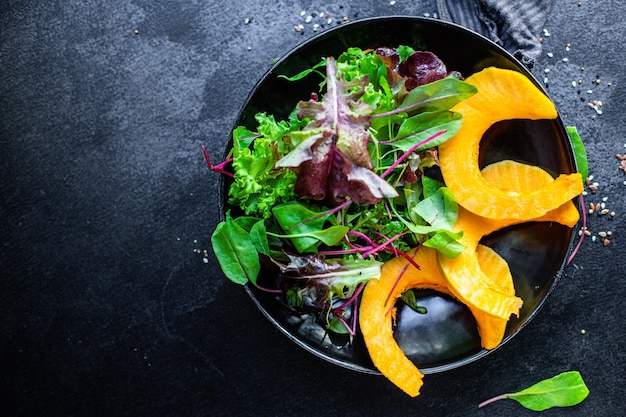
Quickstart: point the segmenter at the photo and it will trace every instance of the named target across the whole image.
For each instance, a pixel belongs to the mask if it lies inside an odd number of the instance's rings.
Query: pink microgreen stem
[[[405,265],[396,279],[390,291],[385,300],[384,305],[387,305],[391,296],[400,280],[408,268],[410,263],[419,270],[421,268],[409,254],[398,250],[399,253],[408,261]],[[386,312],[385,315],[389,314],[393,306],[392,304]],[[419,245],[415,250],[414,255],[417,254],[417,250],[419,250]]]
[[[372,246],[361,247],[357,247],[355,246],[351,249],[338,250],[330,251],[321,251],[317,252],[321,255],[328,256],[338,256],[352,254],[357,253],[361,253],[368,250],[372,248]]]
[[[431,141],[445,133],[446,133],[446,130],[442,130],[428,138],[423,140],[419,142],[413,146],[392,164],[384,173],[380,175],[381,178],[385,178],[388,175],[401,163],[411,154],[417,149],[421,146]]]
[[[348,231],[347,234],[351,235],[356,236],[366,241],[369,245],[374,246],[375,246],[375,244],[370,237],[361,232],[355,231]]]
[[[384,250],[388,246],[394,241],[404,235],[404,232],[400,232],[395,235],[381,244],[377,246],[362,254],[362,257],[365,258],[378,252],[381,250]]]
[[[202,150],[209,170],[231,177],[235,177],[233,174],[225,170],[225,166],[229,163],[232,162],[232,158],[228,159],[217,165],[212,164],[207,150],[203,144],[202,146]]]
[[[332,309],[336,316],[352,336],[356,335],[356,330],[357,316],[358,310],[356,307],[356,301],[358,297],[362,291],[365,285],[362,282],[357,288],[351,297],[347,299],[344,303],[337,307]],[[350,326],[341,316],[341,311],[351,303],[354,303],[355,305],[353,309],[352,320],[352,325]]]
[[[485,401],[484,401],[478,405],[478,408],[481,408],[496,401],[505,399],[509,398],[507,394],[501,394]]]
[[[572,253],[566,262],[566,266],[570,264],[580,249],[581,246],[584,239],[587,228],[587,218],[584,199],[582,194],[580,196],[580,203],[582,215],[582,225],[581,234],[578,240],[578,242]]]
[[[268,293],[281,294],[283,291],[279,289],[272,289],[255,284],[255,287],[258,288],[258,289]]]
[[[355,329],[352,328],[340,315],[336,315],[337,318],[341,323],[348,331],[353,337],[356,333]]]
[[[341,310],[351,303],[355,301],[358,297],[362,291],[364,287],[364,283],[360,283],[357,287],[355,291],[351,297],[349,298],[337,308],[337,309]]]

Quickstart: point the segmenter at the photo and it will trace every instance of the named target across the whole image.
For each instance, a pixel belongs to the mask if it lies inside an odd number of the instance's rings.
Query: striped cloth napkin
[[[552,7],[553,0],[437,0],[438,9],[441,18],[459,24],[483,35],[497,43],[511,53],[528,68],[532,69],[536,58],[541,54],[542,47],[539,38],[547,17]]]

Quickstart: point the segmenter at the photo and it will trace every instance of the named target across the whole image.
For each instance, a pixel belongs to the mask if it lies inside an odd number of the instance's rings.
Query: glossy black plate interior
[[[333,28],[302,44],[279,61],[257,85],[244,105],[235,123],[253,129],[257,126],[253,117],[260,110],[284,119],[299,100],[307,100],[312,92],[317,92],[320,79],[313,76],[295,83],[280,79],[278,75],[293,75],[317,63],[325,56],[337,56],[349,47],[372,48],[384,46],[410,45],[416,49],[429,50],[440,56],[450,70],[455,70],[467,75],[489,66],[511,69],[524,73],[541,87],[527,70],[509,54],[483,37],[458,26],[432,19],[399,16],[361,20]],[[474,319],[466,307],[447,296],[431,291],[419,291],[420,303],[428,308],[428,314],[418,314],[400,305],[395,336],[403,351],[427,374],[454,368],[475,360],[487,354],[481,347]],[[572,229],[553,223],[527,223],[498,232],[485,238],[482,242],[493,248],[509,262],[518,295],[525,301],[519,318],[512,318],[507,328],[504,343],[516,334],[535,314],[557,282],[574,239]],[[575,163],[570,143],[560,118],[550,121],[508,121],[497,123],[486,134],[481,145],[481,165],[507,158],[538,165],[553,173],[575,172]],[[292,340],[310,352],[331,362],[357,371],[377,373],[359,335],[349,345],[343,340],[331,340],[310,314],[296,314],[273,295],[247,287],[248,292],[263,314]],[[222,213],[227,207],[226,182],[220,186]]]

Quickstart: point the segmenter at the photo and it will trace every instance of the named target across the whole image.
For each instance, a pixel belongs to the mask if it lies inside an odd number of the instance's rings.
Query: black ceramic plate
[[[234,124],[256,129],[254,114],[263,111],[285,119],[298,101],[310,99],[310,93],[318,91],[319,78],[308,77],[296,83],[283,80],[279,75],[293,75],[312,66],[327,56],[337,56],[350,47],[371,48],[387,46],[409,45],[416,49],[432,51],[446,63],[448,70],[456,70],[467,76],[490,65],[519,71],[543,88],[524,67],[507,52],[485,38],[459,26],[432,19],[397,16],[367,19],[335,27],[303,43],[280,60],[254,88]],[[488,354],[481,346],[473,316],[465,306],[447,296],[431,291],[420,292],[420,304],[427,308],[429,314],[418,314],[400,304],[398,311],[397,329],[394,334],[403,351],[426,374],[454,368],[473,361]],[[560,277],[574,238],[572,229],[553,223],[526,223],[486,237],[482,242],[493,248],[508,261],[514,280],[517,293],[524,301],[519,318],[510,319],[503,344],[510,339],[534,316]],[[507,158],[540,166],[552,173],[575,173],[575,162],[570,142],[562,122],[559,118],[551,121],[513,121],[499,122],[490,129],[481,142],[480,163],[484,165]],[[340,340],[332,340],[310,314],[296,314],[276,297],[248,286],[247,291],[260,310],[278,329],[303,348],[328,361],[357,371],[377,373],[359,334],[349,345]],[[222,214],[227,208],[227,182],[220,185]]]

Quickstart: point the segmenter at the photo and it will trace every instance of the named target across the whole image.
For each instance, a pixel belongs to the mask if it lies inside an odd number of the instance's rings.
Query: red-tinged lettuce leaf
[[[359,99],[363,94],[368,81],[367,77],[356,78],[348,82],[342,77],[338,77],[335,59],[327,58],[326,63],[327,78],[326,82],[327,88],[323,101],[312,100],[298,103],[296,110],[299,118],[311,120],[303,131],[312,131],[312,135],[303,141],[292,151],[276,163],[276,167],[288,167],[298,174],[295,186],[295,192],[302,197],[318,200],[327,200],[329,204],[338,204],[348,198],[360,205],[373,204],[386,197],[392,198],[398,195],[395,189],[371,171],[373,166],[368,149],[370,117],[373,110],[371,106]]]
[[[333,156],[332,168],[328,180],[328,187],[330,195],[327,196],[331,201],[337,204],[342,202],[342,196],[350,196],[351,199],[361,205],[369,205],[378,203],[382,198],[399,196],[392,186],[369,169],[356,165],[344,154],[340,151],[336,151]]]
[[[380,277],[382,263],[371,259],[325,259],[316,255],[304,256],[289,256],[291,262],[282,270],[282,276],[287,285],[294,282],[303,289],[300,295],[305,295],[317,300],[322,304],[326,301],[331,301],[333,294],[343,298],[351,297],[357,285]]]

